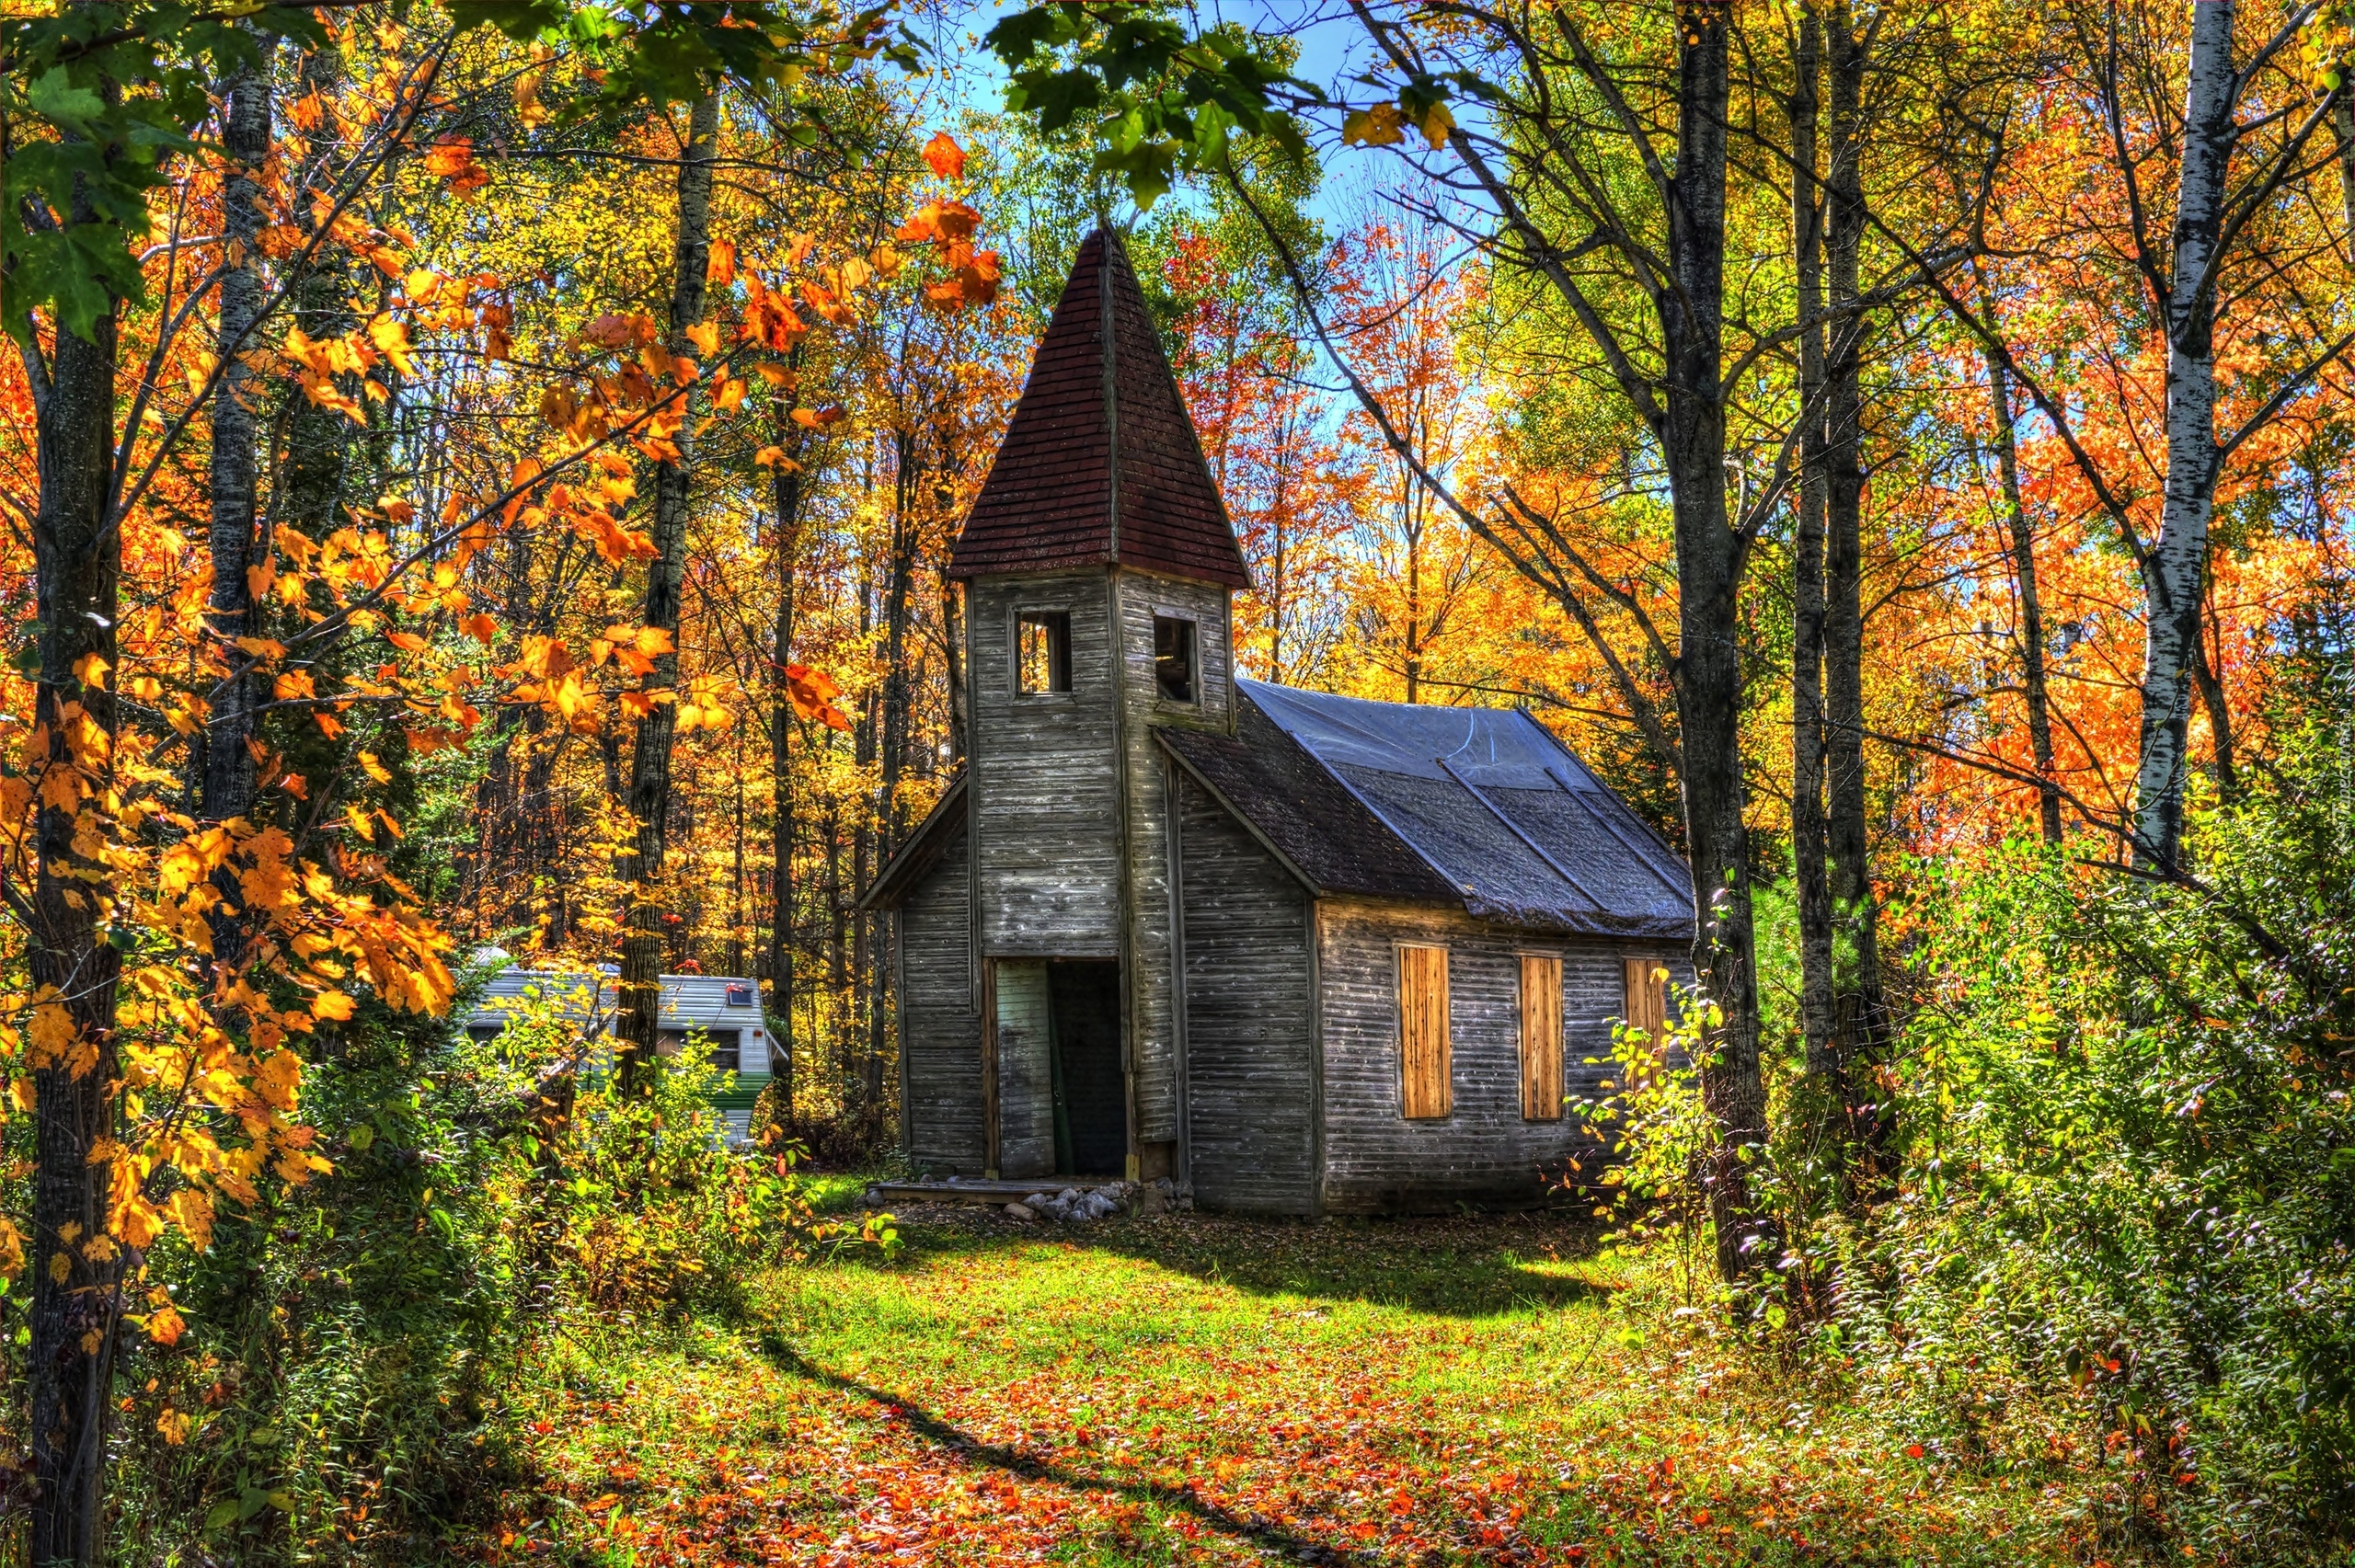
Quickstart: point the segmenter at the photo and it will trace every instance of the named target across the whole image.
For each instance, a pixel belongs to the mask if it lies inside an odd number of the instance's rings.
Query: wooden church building
[[[1526,713],[1359,701],[1239,679],[1231,661],[1231,596],[1250,585],[1246,566],[1120,241],[1100,231],[1085,240],[992,470],[955,546],[950,573],[966,586],[971,755],[965,771],[882,872],[869,903],[895,911],[904,1141],[921,1173],[1008,1179],[1091,1175],[1187,1181],[1204,1207],[1297,1214],[1415,1210],[1534,1198],[1588,1143],[1565,1104],[1602,1076],[1614,1019],[1658,1026],[1663,974],[1688,975],[1694,911],[1686,865]]]

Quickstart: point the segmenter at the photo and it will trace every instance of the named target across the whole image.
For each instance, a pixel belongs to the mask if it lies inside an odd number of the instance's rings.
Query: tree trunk
[[[295,392],[287,402],[285,449],[273,495],[272,512],[316,539],[337,527],[337,513],[348,488],[352,425],[344,415]],[[293,323],[317,342],[331,341],[360,325],[350,300],[350,257],[341,246],[322,245],[301,273],[290,281],[288,304]],[[299,82],[304,92],[332,98],[343,81],[339,50],[328,46],[304,55]],[[306,202],[298,202],[298,221],[306,235],[316,232],[316,220]],[[362,377],[345,375],[341,389],[357,399],[362,396]]]
[[[255,634],[254,599],[247,573],[256,561],[258,475],[256,407],[260,380],[244,359],[260,346],[254,332],[266,292],[258,237],[263,225],[261,168],[270,147],[270,63],[274,40],[265,40],[258,63],[238,71],[228,82],[223,120],[223,231],[230,258],[219,287],[219,316],[214,347],[221,362],[211,418],[209,554],[213,574],[206,619],[227,668],[216,689],[207,728],[201,802],[202,816],[215,823],[245,816],[254,802],[257,769],[249,743],[254,738],[256,685],[249,657],[236,647],[236,639]],[[234,872],[219,874],[224,900],[212,917],[215,961],[233,964],[242,942]]]
[[[827,850],[826,892],[829,925],[828,965],[829,992],[838,1000],[848,988],[846,911],[842,876],[843,838],[839,810],[829,808],[825,820],[825,840]]]
[[[2032,529],[2024,502],[2017,462],[2014,409],[2008,372],[1991,349],[1985,356],[1993,446],[2008,528],[2010,551],[2019,607],[2026,706],[2034,768],[2039,780],[2039,821],[2045,842],[2057,847],[2064,839],[2051,725],[2046,661],[2046,643]]]
[[[746,887],[746,828],[742,729],[734,729],[735,763],[733,773],[732,853],[728,973],[735,977],[748,974]]]
[[[891,553],[884,608],[885,667],[881,698],[880,780],[878,800],[875,870],[878,875],[898,845],[901,831],[899,789],[909,743],[911,692],[907,650],[918,527],[915,510],[919,482],[919,444],[913,429],[894,431],[895,464]],[[884,1069],[890,1043],[889,998],[891,967],[888,956],[887,919],[880,912],[870,917],[873,928],[868,1048],[865,1072],[865,1090],[871,1133],[879,1135],[884,1097]]]
[[[2204,627],[2195,633],[2192,643],[2194,680],[2211,725],[2214,772],[2219,799],[2228,803],[2238,795],[2234,732],[2221,674],[2221,645],[2214,658],[2210,658],[2209,647],[2215,619],[2212,613],[2203,616]]]
[[[36,994],[57,998],[75,1028],[72,1043],[33,1058],[36,1114],[28,1422],[34,1494],[30,1505],[29,1562],[86,1565],[103,1562],[107,1436],[123,1254],[95,1244],[106,1232],[112,1165],[98,1150],[114,1136],[118,1070],[114,1023],[120,957],[100,929],[114,875],[102,860],[77,850],[77,821],[97,812],[108,787],[116,701],[102,683],[84,684],[85,659],[115,660],[121,535],[109,518],[119,326],[112,314],[98,318],[88,340],[60,329],[46,368],[31,348],[24,352],[35,393],[39,496],[33,524],[40,643],[34,735],[28,755],[46,774],[75,775],[79,806],[62,805],[44,788],[34,824],[38,853],[26,957]],[[94,214],[77,201],[74,226],[97,227]],[[83,716],[98,731],[75,744]],[[111,228],[93,244],[125,243]]]
[[[1686,0],[1680,9],[1678,141],[1668,225],[1675,289],[1661,301],[1667,388],[1662,434],[1671,488],[1680,592],[1679,692],[1684,767],[1682,777],[1698,923],[1693,966],[1723,1020],[1703,1058],[1700,1090],[1721,1134],[1706,1179],[1720,1273],[1729,1280],[1748,1276],[1775,1261],[1775,1243],[1752,1201],[1746,1169],[1766,1146],[1766,1105],[1760,1069],[1756,981],[1740,737],[1740,587],[1743,552],[1726,509],[1725,423],[1721,384],[1729,6],[1722,0]]]
[[[2189,693],[2196,663],[2218,452],[2214,436],[2213,327],[2215,290],[2207,274],[2220,239],[2234,128],[2233,0],[2198,0],[2193,16],[2178,200],[2173,235],[2172,278],[2164,317],[2168,338],[2166,437],[2167,468],[2159,535],[2142,563],[2145,604],[2145,643],[2136,792],[2135,864],[2169,873],[2178,866],[2185,792]]]
[[[961,768],[968,754],[968,694],[964,658],[961,586],[949,578],[945,558],[940,566],[938,580],[945,655],[948,736],[952,766]]]
[[[1823,721],[1825,464],[1823,414],[1825,339],[1822,273],[1823,204],[1818,185],[1822,27],[1813,3],[1802,3],[1798,18],[1790,116],[1793,156],[1792,221],[1798,314],[1802,322],[1799,367],[1800,468],[1795,546],[1792,776],[1792,826],[1801,976],[1800,1013],[1807,1070],[1827,1118],[1846,1103],[1834,1045],[1832,993],[1832,918],[1828,879],[1823,773]]]
[[[1412,517],[1411,476],[1407,482],[1408,495],[1405,504],[1409,514],[1405,528],[1407,549],[1407,601],[1403,648],[1405,702],[1411,705],[1419,702],[1421,656],[1420,528]]]
[[[647,1093],[656,1071],[664,877],[675,705],[658,702],[637,724],[627,803],[637,831],[620,871],[630,899],[620,967],[617,1077],[625,1092]],[[684,332],[703,315],[708,246],[708,219],[718,126],[718,98],[714,92],[695,101],[677,178],[677,235],[669,337],[672,354],[684,356],[693,350]],[[680,623],[692,470],[690,425],[683,419],[674,437],[680,456],[657,467],[654,489],[654,558],[649,564],[643,624],[676,635]],[[679,658],[674,651],[658,656],[646,690],[666,693],[675,691]]]
[[[1860,360],[1866,321],[1858,310],[1860,255],[1867,220],[1861,182],[1862,90],[1869,63],[1870,37],[1857,35],[1847,0],[1833,0],[1828,17],[1831,97],[1827,262],[1831,307],[1845,313],[1831,338],[1826,368],[1827,573],[1826,632],[1826,758],[1830,886],[1835,926],[1833,958],[1834,1027],[1857,1159],[1877,1164],[1890,1133],[1878,1096],[1863,1082],[1883,1055],[1886,1033],[1877,942],[1877,907],[1870,869],[1863,741],[1861,540],[1863,489]]]
[[[783,1120],[789,1126],[794,1116],[796,1054],[793,859],[797,836],[790,746],[796,718],[785,672],[793,661],[797,606],[799,531],[804,483],[800,464],[807,444],[798,426],[792,426],[797,433],[788,447],[793,465],[780,465],[774,481],[774,499],[777,513],[776,560],[778,602],[774,635],[770,733],[773,775],[773,898],[767,973],[772,987],[769,1006],[773,1073]],[[775,410],[781,435],[789,425],[787,404],[780,400]]]

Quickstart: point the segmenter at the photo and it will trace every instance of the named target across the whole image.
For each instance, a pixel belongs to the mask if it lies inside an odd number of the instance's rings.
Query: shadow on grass
[[[916,1254],[983,1254],[1049,1242],[1132,1259],[1262,1297],[1292,1296],[1313,1301],[1359,1301],[1449,1317],[1485,1318],[1604,1300],[1614,1288],[1556,1269],[1592,1256],[1598,1230],[1580,1219],[1556,1214],[1440,1219],[1281,1221],[1205,1215],[1180,1215],[1069,1226],[1019,1224],[983,1210],[901,1217]]]
[[[810,1362],[777,1335],[764,1333],[760,1339],[761,1351],[781,1370],[837,1391],[857,1395],[891,1409],[902,1425],[966,1462],[1029,1481],[1046,1482],[1076,1491],[1109,1495],[1140,1505],[1151,1503],[1189,1516],[1218,1533],[1299,1562],[1338,1568],[1373,1561],[1360,1554],[1298,1537],[1253,1514],[1240,1514],[1204,1500],[1190,1490],[1155,1482],[1099,1476],[1047,1460],[1017,1448],[986,1443],[900,1395],[886,1391]]]

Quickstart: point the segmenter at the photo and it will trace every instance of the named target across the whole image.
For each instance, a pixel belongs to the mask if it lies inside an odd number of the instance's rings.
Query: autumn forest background
[[[1063,1551],[1075,1561],[1586,1562],[2341,1562],[2355,1538],[2355,581],[2348,498],[2355,466],[2355,13],[2338,4],[1867,5],[1858,0],[1258,6],[260,3],[0,5],[7,332],[0,370],[0,1522],[13,1562],[838,1561]],[[1254,579],[1235,610],[1244,674],[1393,702],[1525,706],[1694,863],[1703,929],[1673,1062],[1632,1053],[1593,1119],[1613,1170],[1567,1172],[1554,1218],[1356,1238],[1164,1219],[1087,1253],[855,1206],[900,1146],[890,922],[860,900],[966,755],[963,628],[948,560],[1083,235],[1122,232]],[[755,977],[779,1047],[750,1151],[715,1150],[706,1062],[657,1058],[650,1005],[626,1004],[610,1058],[550,1004],[488,1045],[458,1029],[494,947],[528,964]],[[1108,1380],[1126,1311],[1178,1360]]]

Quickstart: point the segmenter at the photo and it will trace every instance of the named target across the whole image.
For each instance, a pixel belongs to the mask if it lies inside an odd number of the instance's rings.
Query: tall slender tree
[[[1878,950],[1878,906],[1872,874],[1865,760],[1863,555],[1865,485],[1862,365],[1871,318],[1863,297],[1861,265],[1867,222],[1862,161],[1867,130],[1864,92],[1883,10],[1860,22],[1847,0],[1831,0],[1824,17],[1830,106],[1825,236],[1827,306],[1839,319],[1827,342],[1823,407],[1825,478],[1824,739],[1829,886],[1834,919],[1833,979],[1834,1038],[1858,1151],[1878,1150],[1888,1135],[1861,1080],[1880,1057],[1887,1031]]]
[[[653,699],[638,719],[626,802],[634,823],[633,839],[618,870],[630,898],[619,974],[616,1074],[627,1090],[645,1093],[658,1069],[660,988],[668,828],[679,661],[674,641],[656,656],[645,692]],[[709,254],[711,198],[720,122],[719,95],[710,88],[692,103],[685,134],[679,140],[673,278],[665,342],[672,356],[683,360],[696,351],[687,331],[703,318]],[[648,565],[642,624],[674,639],[679,630],[693,481],[693,432],[683,415],[672,439],[677,454],[655,465],[651,559]]]
[[[2064,832],[2051,725],[2047,639],[2036,554],[2035,528],[2027,506],[2020,471],[2016,431],[2019,415],[2010,376],[2000,359],[1982,352],[1993,452],[2018,613],[2024,705],[2038,786],[2039,821],[2044,841],[2055,847],[2063,841]]]
[[[1832,961],[1833,938],[1824,793],[1824,698],[1826,458],[1823,415],[1826,343],[1824,314],[1822,177],[1820,156],[1823,29],[1817,5],[1808,0],[1798,7],[1792,35],[1793,81],[1789,103],[1794,276],[1800,328],[1797,395],[1801,427],[1794,535],[1791,812],[1797,916],[1801,958],[1801,1024],[1807,1068],[1828,1119],[1837,1119],[1847,1094],[1835,1038]]]

